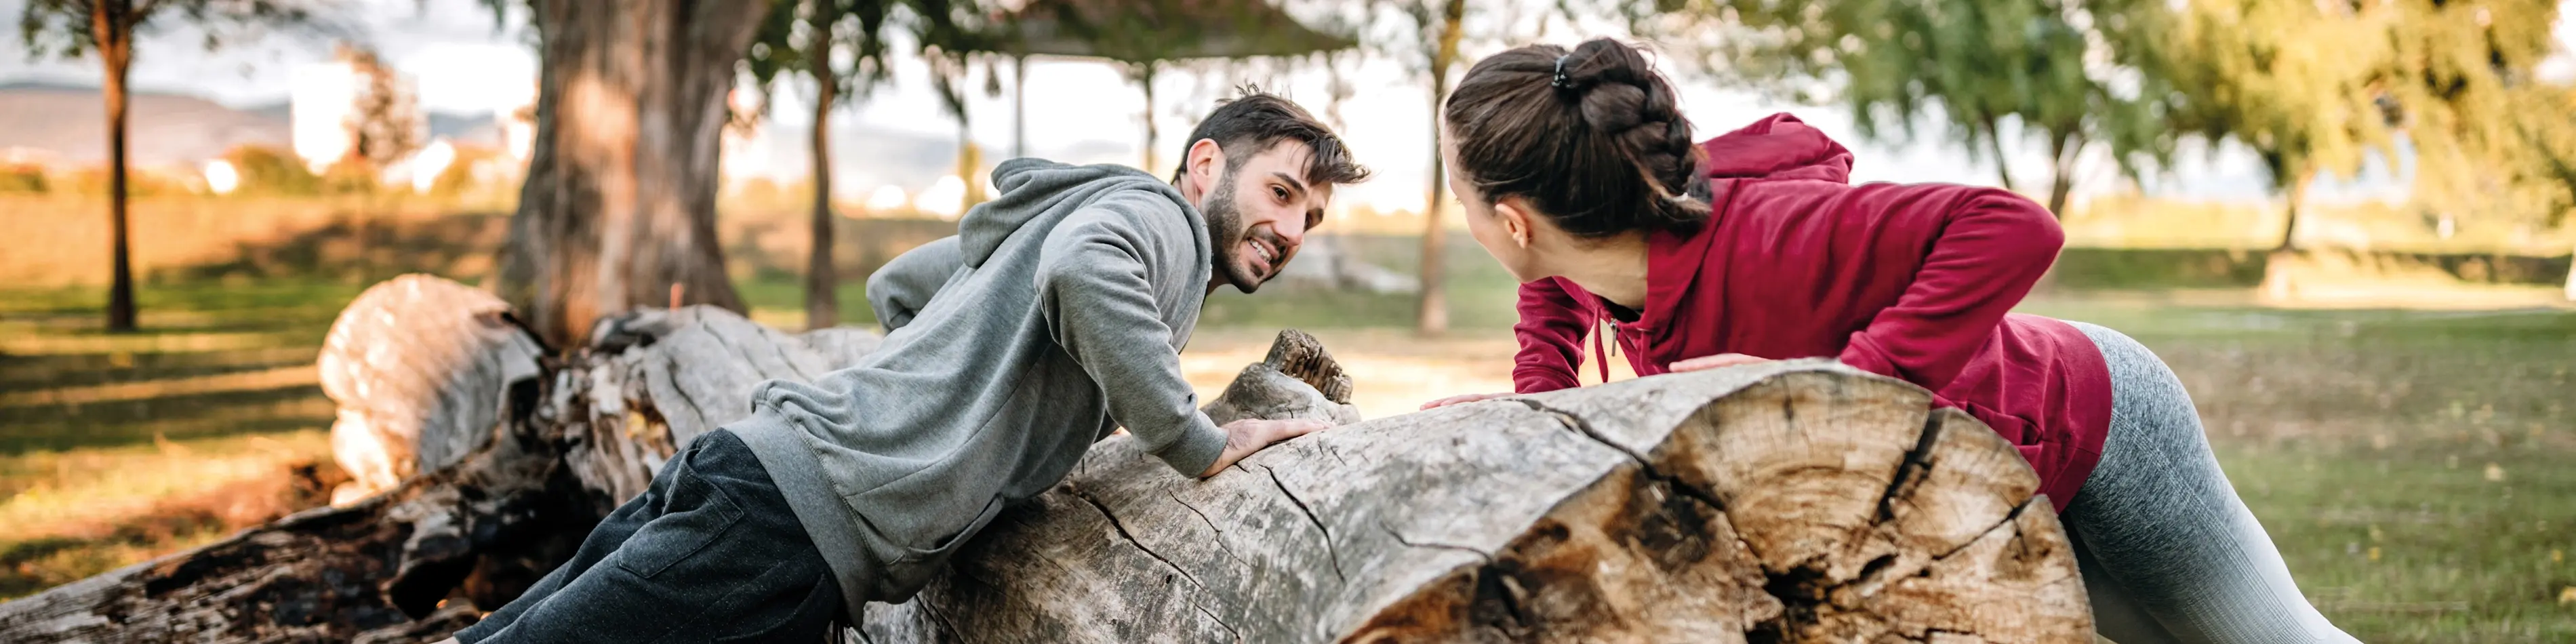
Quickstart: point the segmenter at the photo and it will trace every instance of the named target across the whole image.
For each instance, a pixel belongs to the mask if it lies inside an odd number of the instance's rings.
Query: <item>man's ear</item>
[[[1497,202],[1492,211],[1505,232],[1520,248],[1527,249],[1532,245],[1535,234],[1535,223],[1532,219],[1525,200],[1516,196],[1505,198]]]
[[[1202,194],[1213,191],[1226,161],[1221,145],[1212,139],[1202,139],[1196,141],[1188,148],[1185,159],[1184,173],[1196,191]]]

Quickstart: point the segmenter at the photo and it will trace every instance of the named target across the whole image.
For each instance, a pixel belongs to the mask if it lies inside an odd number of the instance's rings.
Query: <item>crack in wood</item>
[[[1334,545],[1332,537],[1327,527],[1306,503],[1286,487],[1276,474],[1273,468],[1263,464],[1263,468],[1276,487],[1294,504],[1298,507],[1323,536],[1328,557],[1337,578],[1346,583],[1348,580],[1338,559],[1338,550]]]
[[[2034,500],[2026,500],[2012,509],[2003,519],[1979,532],[1977,537],[1970,538],[1946,551],[1927,559],[1926,569],[1930,568],[1931,562],[1941,562],[1973,545],[1986,532],[1991,532],[1995,528],[2016,523],[2023,512],[2034,504]]]
[[[803,340],[766,326],[758,327],[773,352],[788,371],[794,374],[801,380],[809,383],[814,380],[814,376],[798,366],[797,362],[784,352],[788,342],[794,342],[801,346],[805,345]]]
[[[1487,565],[1492,565],[1494,561],[1493,555],[1484,551],[1465,546],[1426,541],[1417,542],[1407,539],[1392,527],[1381,521],[1378,525],[1381,529],[1398,543],[1407,547],[1461,551],[1476,555]]]
[[[936,609],[935,602],[914,601],[913,604],[917,605],[922,612],[928,615],[942,627],[948,637],[944,638],[935,637],[923,638],[932,641],[940,641],[944,639],[956,639],[964,633],[945,615]]]
[[[1548,406],[1535,400],[1517,398],[1513,399],[1533,410],[1548,414],[1569,430],[1612,449],[1626,456],[1639,467],[1641,472],[1652,480],[1665,484],[1676,493],[1695,499],[1722,513],[1726,511],[1727,506],[1707,491],[1688,484],[1662,472],[1643,454],[1635,452],[1603,435],[1586,420],[1574,414]]]
[[[1878,503],[1878,514],[1874,523],[1883,524],[1894,519],[1894,503],[1899,496],[1910,495],[1913,489],[1926,477],[1933,464],[1932,455],[1944,426],[1941,414],[1937,410],[1928,414],[1915,446],[1905,454],[1889,484]]]
[[[732,354],[740,359],[740,364],[757,373],[760,371],[757,359],[734,343],[726,339],[723,334],[716,331],[709,325],[700,322],[694,325],[727,352]]]
[[[1110,522],[1116,533],[1138,549],[1188,579],[1193,585],[1205,588],[1204,584],[1193,575],[1145,545],[1133,536],[1122,523],[1105,505],[1089,494],[1076,489],[1073,494],[1096,509]]]
[[[1198,602],[1184,597],[1183,601],[1190,604],[1194,608],[1207,617],[1221,628],[1234,635],[1234,641],[1239,643],[1246,641],[1242,634],[1223,619]]]
[[[662,352],[665,364],[665,376],[675,392],[681,397],[681,401],[688,407],[688,412],[697,419],[697,425],[703,429],[712,429],[706,427],[709,423],[701,406],[696,402],[685,384],[680,379],[680,367],[673,352]],[[672,415],[665,412],[663,416],[667,419]]]
[[[1216,535],[1212,540],[1234,560],[1247,567],[1251,567],[1251,563],[1237,555],[1229,545],[1223,539],[1224,530],[1215,525],[1210,518],[1194,506],[1183,500],[1167,489],[1165,494],[1176,503],[1189,510],[1207,524]]]

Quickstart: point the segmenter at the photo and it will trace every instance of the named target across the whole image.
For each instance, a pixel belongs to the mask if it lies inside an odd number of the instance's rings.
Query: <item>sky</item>
[[[477,0],[345,0],[338,35],[364,42],[416,81],[423,107],[443,112],[490,113],[528,103],[535,92],[536,62],[522,15],[499,21]],[[1102,62],[1039,59],[1030,64],[1026,94],[1027,144],[1032,155],[1077,157],[1065,161],[1142,163],[1144,96],[1119,67]],[[1345,70],[1353,94],[1339,106],[1343,135],[1361,162],[1377,170],[1376,180],[1344,190],[1341,199],[1387,210],[1418,208],[1424,197],[1431,154],[1429,93],[1397,61],[1367,57]],[[182,26],[147,35],[141,41],[132,75],[136,88],[198,95],[238,107],[281,102],[295,66],[329,60],[333,35],[276,36],[210,53],[201,48],[198,35]],[[1705,137],[1779,111],[1793,112],[1856,151],[1855,181],[1934,181],[1994,184],[1995,167],[1938,138],[1886,145],[1861,139],[1841,107],[1787,104],[1675,75],[1685,115]],[[1194,119],[1232,85],[1256,81],[1324,113],[1330,77],[1314,65],[1251,64],[1165,72],[1156,87],[1161,166],[1170,163]],[[898,63],[895,80],[835,116],[835,132],[889,131],[941,137],[956,137],[959,126],[943,110],[921,65]],[[2151,185],[2156,194],[2193,199],[2240,200],[2265,198],[2268,184],[2258,164],[2240,148],[2182,155],[2180,167]],[[986,69],[977,68],[971,83],[971,135],[992,161],[1011,156],[1014,128],[1008,77],[999,96],[984,95]],[[0,51],[0,82],[34,80],[95,85],[99,68],[93,60],[38,61]],[[728,172],[793,177],[805,175],[802,142],[764,135]],[[2329,181],[2311,192],[2324,201],[2401,197],[2404,189],[2380,163],[2356,180]],[[2027,190],[2047,181],[2046,151],[2034,140],[2008,150],[2017,178]],[[811,123],[804,88],[790,84],[776,93],[770,119],[800,130]],[[1564,45],[1591,36],[1628,37],[1614,26],[1553,24],[1521,33]],[[2076,182],[2079,197],[2121,188],[2117,173],[2097,149]],[[862,195],[879,187],[869,177],[843,172],[834,182],[841,194]],[[2543,69],[2545,75],[2576,80],[2576,57],[2563,52]],[[2576,49],[2576,23],[2564,19],[2554,28],[2563,49]],[[17,17],[25,0],[0,0],[0,16]],[[1501,49],[1490,43],[1468,48],[1469,58]],[[2576,0],[2562,0],[2561,15],[2576,13]]]

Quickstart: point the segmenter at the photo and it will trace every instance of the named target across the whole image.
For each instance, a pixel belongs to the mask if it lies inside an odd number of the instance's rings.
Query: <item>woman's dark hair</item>
[[[1693,142],[1690,124],[1679,112],[1675,92],[1637,48],[1603,37],[1584,42],[1570,52],[1555,45],[1528,45],[1477,61],[1447,100],[1443,114],[1457,150],[1457,165],[1489,204],[1509,195],[1523,197],[1559,227],[1578,237],[1596,238],[1647,230],[1684,232],[1698,229],[1709,218],[1704,179],[1699,176],[1700,149]]]

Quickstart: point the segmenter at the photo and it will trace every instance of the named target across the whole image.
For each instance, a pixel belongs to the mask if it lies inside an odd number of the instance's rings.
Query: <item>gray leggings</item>
[[[2113,382],[2113,416],[2100,461],[2061,517],[2075,539],[2080,571],[2094,611],[2098,632],[2119,644],[2198,643],[2357,643],[2329,622],[2303,597],[2263,528],[2234,492],[2204,437],[2197,412],[2178,378],[2149,350],[2124,334],[2096,325],[2073,323],[2102,350]]]

